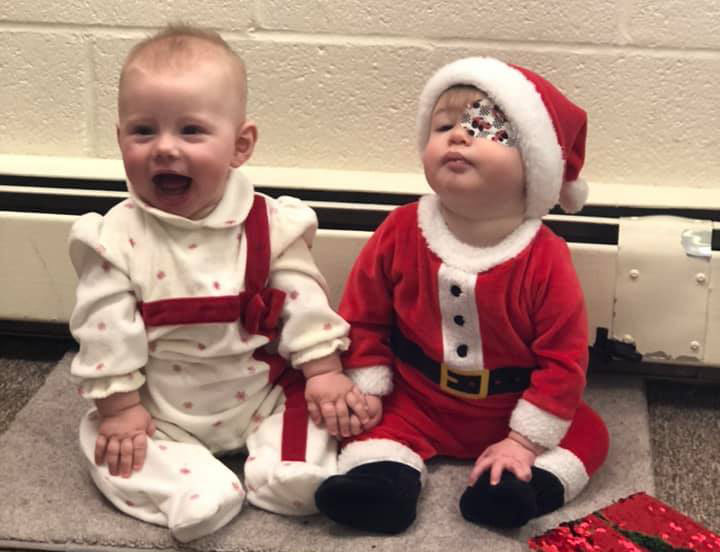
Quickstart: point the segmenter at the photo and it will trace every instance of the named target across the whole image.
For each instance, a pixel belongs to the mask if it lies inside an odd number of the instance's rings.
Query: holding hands
[[[325,426],[332,436],[345,438],[356,435],[373,427],[379,422],[382,414],[382,406],[380,397],[364,394],[357,387],[343,372],[339,358],[336,353],[322,358],[308,362],[300,366],[306,378],[305,396],[310,417],[317,426]]]

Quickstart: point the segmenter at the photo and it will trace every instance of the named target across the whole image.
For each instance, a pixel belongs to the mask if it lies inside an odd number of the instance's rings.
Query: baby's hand
[[[325,425],[328,432],[333,436],[350,437],[350,415],[347,400],[348,393],[357,391],[352,381],[344,373],[337,371],[315,374],[306,380],[305,396],[308,406],[308,411],[311,418],[318,426]],[[367,418],[366,413],[363,419]]]
[[[477,459],[469,477],[469,486],[473,485],[484,471],[490,468],[490,485],[496,485],[500,480],[503,470],[510,470],[519,480],[527,481],[531,480],[531,468],[537,455],[534,451],[527,448],[514,439],[509,437],[488,447]]]
[[[354,389],[346,398],[348,405],[353,413],[350,418],[351,434],[354,436],[371,429],[379,423],[382,417],[382,398],[377,396],[361,393]]]
[[[100,423],[95,450],[95,461],[98,466],[107,463],[110,474],[125,477],[130,477],[132,471],[139,471],[144,463],[147,451],[147,437],[152,436],[155,431],[155,426],[151,416],[141,404],[134,404],[114,414],[103,417]]]

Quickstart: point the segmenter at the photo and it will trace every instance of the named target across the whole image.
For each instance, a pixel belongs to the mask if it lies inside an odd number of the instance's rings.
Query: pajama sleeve
[[[549,448],[557,446],[567,431],[583,393],[588,359],[588,324],[583,294],[566,244],[555,235],[536,253],[535,273],[528,298],[536,331],[531,348],[537,360],[538,369],[533,372],[530,385],[511,414],[510,427],[539,445]]]
[[[83,397],[90,399],[101,399],[116,393],[136,390],[143,385],[145,378],[141,370],[146,364],[148,357],[148,347],[144,324],[137,308],[137,299],[127,273],[126,263],[112,232],[107,229],[103,217],[91,212],[77,220],[72,228],[69,239],[70,258],[79,278],[77,289],[76,304],[70,319],[70,331],[81,346],[71,365],[71,379]]]
[[[317,219],[313,211],[296,198],[283,196],[277,200],[268,200],[271,235],[270,285],[287,293],[282,314],[283,324],[279,340],[278,351],[283,358],[288,358],[293,366],[321,358],[335,352],[346,350],[349,344],[348,333],[349,326],[329,305],[326,290],[326,283],[311,254],[310,249],[317,227]]]
[[[390,347],[390,332],[395,322],[393,302],[393,288],[392,265],[397,245],[396,234],[396,214],[392,213],[373,234],[360,252],[348,278],[340,307],[340,313],[351,325],[350,337],[352,345],[342,358],[347,374],[361,387],[374,389],[376,395],[386,395],[392,391],[392,368],[394,364],[394,355]]]

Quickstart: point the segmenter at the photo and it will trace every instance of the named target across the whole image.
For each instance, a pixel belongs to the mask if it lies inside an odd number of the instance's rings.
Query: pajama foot
[[[191,492],[179,497],[174,501],[169,514],[169,529],[174,538],[180,542],[186,543],[210,534],[223,527],[238,515],[242,507],[244,493],[239,483],[235,483],[232,488],[228,487],[227,492],[220,492],[216,488],[214,493],[210,489],[200,492]]]
[[[421,488],[420,472],[402,463],[387,461],[364,464],[354,468],[345,474],[331,477],[322,483],[315,494],[315,499],[318,509],[328,517],[338,523],[358,529],[375,532],[394,534],[402,532],[415,521],[417,503]]]
[[[519,528],[538,514],[535,491],[528,482],[520,481],[512,472],[504,471],[500,480],[497,485],[491,485],[489,481],[489,470],[482,474],[473,486],[467,488],[460,500],[460,510],[465,519],[474,523],[500,528]]]
[[[564,490],[560,481],[551,473],[533,466],[531,482],[520,481],[512,472],[504,471],[498,485],[489,485],[489,471],[484,472],[475,484],[467,489],[460,500],[460,509],[464,519],[478,524],[501,528],[517,528],[523,526],[531,519],[558,509],[564,502]]]

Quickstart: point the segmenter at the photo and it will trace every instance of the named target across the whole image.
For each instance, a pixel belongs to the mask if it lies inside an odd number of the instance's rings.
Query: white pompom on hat
[[[517,144],[524,162],[526,178],[526,216],[532,219],[545,215],[558,201],[565,212],[578,212],[585,203],[588,193],[587,183],[578,177],[584,162],[587,119],[585,111],[571,102],[552,84],[529,70],[488,57],[472,57],[458,60],[442,67],[428,81],[420,95],[417,122],[419,151],[423,151],[428,140],[432,113],[438,99],[449,88],[456,85],[469,85],[480,89],[498,105],[517,132]]]

